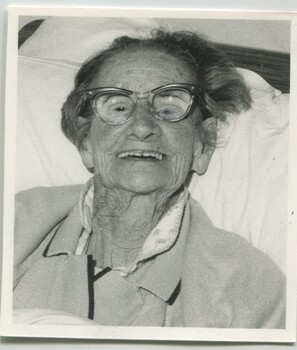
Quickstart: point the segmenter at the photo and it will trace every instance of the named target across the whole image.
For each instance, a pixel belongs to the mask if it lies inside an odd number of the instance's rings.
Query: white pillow
[[[42,23],[38,29],[20,48],[19,54],[30,57],[43,58],[55,60],[57,59],[77,63],[83,63],[89,56],[102,49],[109,46],[112,40],[122,35],[135,36],[144,36],[159,26],[154,19],[136,18],[130,18],[78,17],[50,17]]]
[[[37,186],[52,186],[85,182],[90,175],[83,165],[77,150],[65,137],[60,126],[61,116],[60,109],[67,95],[72,89],[74,76],[78,66],[71,65],[56,61],[48,61],[23,57],[19,57],[18,68],[18,98],[16,176],[16,191]]]
[[[251,91],[253,98],[253,109],[236,116],[229,115],[227,123],[219,126],[219,146],[216,150],[207,173],[199,178],[194,176],[190,185],[191,194],[200,202],[215,225],[221,228],[238,233],[247,239],[253,244],[270,255],[282,270],[285,271],[286,224],[287,202],[288,108],[289,98],[273,88],[255,73],[245,70],[239,69]],[[65,27],[65,18],[50,18],[43,26],[23,47],[19,59],[18,94],[17,147],[17,174],[16,191],[37,186],[65,185],[85,182],[90,175],[83,166],[77,151],[62,133],[60,126],[60,109],[67,95],[72,88],[74,76],[79,66],[74,62],[79,62],[94,51],[94,42],[107,42],[127,30],[131,34],[136,31],[132,20],[120,20],[117,25],[117,30],[110,31],[114,24],[102,19],[92,19],[89,24],[85,22],[78,30],[76,19],[68,19]],[[144,32],[154,26],[153,22],[144,20],[146,28]],[[77,34],[81,40],[76,40],[72,55],[70,48]],[[61,33],[58,38],[49,34]],[[140,20],[136,20],[136,26],[140,26]],[[97,31],[101,25],[101,32]]]
[[[286,266],[287,200],[288,133],[289,95],[279,94],[277,90],[269,92],[262,90],[252,90],[253,104],[252,109],[237,116],[228,116],[228,125],[220,131],[221,135],[222,146],[217,147],[206,174],[200,177],[194,175],[190,187],[191,193],[201,204],[214,224],[218,227],[238,233],[254,245],[271,256],[281,269],[285,272]]]

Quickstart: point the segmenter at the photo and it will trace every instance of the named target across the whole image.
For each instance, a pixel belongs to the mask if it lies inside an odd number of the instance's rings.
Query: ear
[[[91,142],[89,138],[90,137],[86,137],[82,143],[82,144],[79,149],[79,152],[81,156],[82,160],[83,163],[88,170],[93,173],[94,169],[93,153],[92,148]]]
[[[202,140],[197,136],[197,141],[195,147],[194,155],[194,159],[192,169],[194,171],[199,175],[203,175],[207,169],[212,156],[215,149],[215,141],[216,141],[215,137],[212,137],[211,144]],[[209,118],[204,121],[203,122],[202,126],[205,131],[206,129],[206,134],[216,135],[217,125],[215,118]]]

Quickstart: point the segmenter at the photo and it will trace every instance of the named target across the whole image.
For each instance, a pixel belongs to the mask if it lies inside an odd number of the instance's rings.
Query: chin
[[[153,179],[146,176],[142,177],[138,176],[139,177],[130,178],[129,181],[124,182],[121,182],[121,186],[120,187],[130,192],[132,192],[136,194],[147,194],[159,191],[166,188],[164,182],[163,184],[159,181],[152,181]]]

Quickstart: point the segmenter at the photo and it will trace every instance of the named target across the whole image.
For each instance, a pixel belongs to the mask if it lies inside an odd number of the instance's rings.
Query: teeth
[[[160,153],[153,152],[139,151],[127,151],[119,154],[119,158],[123,158],[129,156],[146,157],[153,157],[159,160],[161,160],[163,159],[163,155]]]

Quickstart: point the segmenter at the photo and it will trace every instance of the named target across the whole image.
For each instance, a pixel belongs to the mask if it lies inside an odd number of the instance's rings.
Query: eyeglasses
[[[196,96],[203,105],[202,98],[198,94],[201,90],[198,85],[180,83],[166,85],[156,88],[148,92],[141,93],[119,88],[110,87],[96,88],[85,90],[85,100],[91,100],[91,104],[95,114],[103,120],[107,125],[119,125],[127,122],[132,118],[138,99],[147,99],[149,103],[149,107],[152,114],[157,119],[168,122],[176,122],[185,118],[191,109]]]

